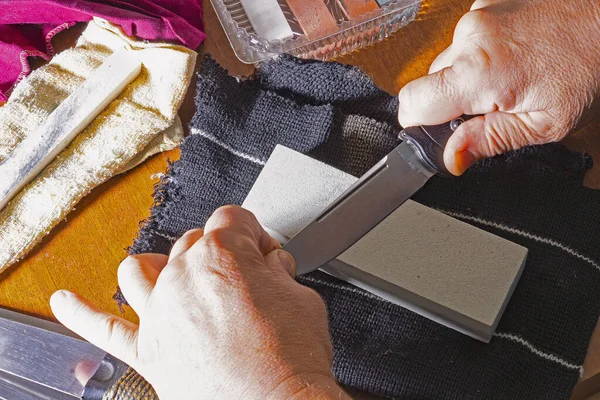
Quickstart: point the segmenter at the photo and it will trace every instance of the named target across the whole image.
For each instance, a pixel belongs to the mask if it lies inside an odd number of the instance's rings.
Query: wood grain
[[[164,172],[169,159],[174,160],[179,157],[178,151],[174,150],[156,156],[123,175],[115,177],[94,190],[79,203],[76,209],[62,222],[22,261],[0,276],[0,306],[52,319],[48,301],[51,294],[57,289],[64,288],[80,293],[102,309],[114,313],[120,313],[112,297],[117,284],[116,271],[138,229],[138,223],[149,215],[153,186],[157,181],[156,174]],[[397,93],[404,84],[427,73],[430,64],[441,51],[451,43],[454,26],[470,6],[472,0],[426,0],[416,20],[381,43],[340,58],[338,61],[359,66],[370,75],[379,86],[390,93]],[[198,50],[200,54],[210,53],[234,75],[250,75],[254,67],[239,62],[233,53],[209,1],[204,0],[206,41]],[[600,160],[600,119],[591,119],[580,127],[566,142],[572,149],[589,152],[595,160]],[[586,379],[600,372],[600,325],[596,330],[586,362]],[[59,50],[71,45],[84,27],[79,25],[55,37],[54,42]],[[180,112],[183,123],[187,125],[194,112],[193,93],[196,82],[192,83]],[[596,166],[587,174],[585,182],[589,187],[600,188],[600,167]],[[135,322],[138,317],[128,308],[123,316]]]

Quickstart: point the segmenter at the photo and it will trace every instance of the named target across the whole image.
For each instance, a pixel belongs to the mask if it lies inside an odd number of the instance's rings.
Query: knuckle
[[[472,5],[470,9],[470,11],[472,11],[483,8],[484,7],[488,4],[487,3],[485,0],[476,0]]]
[[[498,5],[498,0],[476,0],[469,9],[472,11],[483,9],[490,7],[493,7]]]
[[[459,89],[469,94],[469,113],[477,114],[495,111],[508,111],[513,109],[519,101],[517,86],[507,71],[509,68],[502,50],[494,44],[477,43],[470,47],[469,51],[459,58],[453,66],[453,73],[457,76],[456,80],[460,85]]]
[[[484,86],[488,84],[493,62],[492,57],[488,51],[483,46],[478,44],[474,44],[457,59],[452,66],[453,73],[457,75],[465,85],[474,86]]]
[[[184,247],[188,247],[192,245],[196,240],[195,239],[198,234],[202,232],[202,229],[193,229],[185,232],[175,243],[175,245],[178,245]]]
[[[250,259],[249,255],[245,254],[244,249],[248,248],[249,240],[243,236],[237,235],[225,229],[217,229],[204,236],[196,250],[190,255],[195,258],[193,262],[200,260],[202,266],[198,269],[218,277],[230,283],[241,279],[241,272],[240,267],[244,260]]]
[[[235,246],[239,239],[228,230],[225,228],[220,228],[222,229],[217,229],[205,235],[199,243],[200,244],[199,249],[202,253],[207,254],[217,254]]]
[[[118,268],[117,273],[119,280],[120,280],[124,277],[131,275],[132,272],[140,268],[141,260],[141,255],[130,255],[121,262]]]
[[[237,259],[236,255],[233,251],[226,247],[219,247],[208,245],[206,249],[206,258],[210,261],[210,265],[213,269],[226,270],[231,270],[237,268]]]
[[[199,242],[203,244],[203,246],[208,246],[216,250],[221,249],[240,249],[238,250],[252,249],[256,248],[256,241],[254,238],[250,227],[244,223],[239,223],[235,226],[229,226],[216,228],[205,235]]]
[[[184,233],[174,244],[171,249],[171,257],[175,254],[180,254],[192,247],[194,243],[198,241],[202,237],[203,231],[202,229],[192,229]]]
[[[164,287],[168,290],[179,290],[182,284],[185,285],[189,278],[188,271],[185,264],[182,259],[178,259],[168,264],[160,273],[159,280],[161,282],[167,282],[169,283]],[[176,294],[175,298],[179,297]]]
[[[487,17],[487,11],[481,9],[477,9],[468,12],[460,19],[456,26],[454,34],[454,40],[463,40],[468,38],[474,34],[486,32],[489,24],[489,20]]]
[[[493,59],[491,53],[483,46],[478,44],[473,47],[470,53],[469,59],[470,63],[470,68],[477,73],[487,78],[492,69],[493,65]]]
[[[205,231],[209,231],[221,229],[226,229],[232,232],[236,232],[236,235],[250,237],[256,240],[259,238],[260,226],[255,216],[249,211],[237,206],[229,205],[221,207],[215,211],[211,217],[207,222]]]
[[[494,98],[494,108],[499,111],[506,112],[514,109],[517,104],[519,100],[517,93],[515,90],[509,87],[503,90],[499,90],[495,93]]]
[[[245,210],[238,206],[232,205],[227,205],[219,208],[212,214],[211,219],[215,219],[219,221],[221,225],[226,226],[230,226],[234,222],[245,215]]]

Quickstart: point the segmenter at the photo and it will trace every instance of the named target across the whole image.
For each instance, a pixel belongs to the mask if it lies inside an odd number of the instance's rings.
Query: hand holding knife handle
[[[448,140],[457,128],[470,117],[468,116],[462,116],[443,124],[432,126],[419,126],[409,127],[405,129],[400,133],[400,137],[415,146],[423,160],[435,171],[440,175],[448,177],[452,175],[445,166],[443,156],[444,150]]]

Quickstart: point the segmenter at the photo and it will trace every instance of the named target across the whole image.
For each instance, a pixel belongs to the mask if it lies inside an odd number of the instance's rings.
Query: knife
[[[362,176],[358,181],[336,199],[318,216],[284,245],[283,249],[287,251],[296,259],[297,276],[308,273],[331,261],[355,243],[413,195],[434,175],[451,176],[444,164],[443,157],[444,148],[450,136],[470,116],[462,116],[442,125],[410,127],[402,130],[398,136],[404,141]]]
[[[63,326],[58,324],[0,308],[0,400],[108,400],[159,399],[148,383],[123,362],[114,358],[104,351],[78,337]]]

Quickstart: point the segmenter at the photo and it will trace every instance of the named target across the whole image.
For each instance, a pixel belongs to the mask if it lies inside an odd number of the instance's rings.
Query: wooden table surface
[[[0,306],[51,319],[52,314],[47,301],[54,291],[63,288],[78,292],[103,309],[115,313],[120,313],[112,297],[117,285],[116,270],[138,230],[138,223],[149,215],[153,186],[157,181],[156,174],[164,172],[168,161],[180,157],[177,149],[153,157],[131,171],[113,178],[90,193],[77,206],[26,258],[0,276]],[[451,43],[454,26],[470,6],[472,0],[425,0],[417,20],[382,42],[354,53],[341,57],[338,61],[359,66],[372,77],[377,85],[390,93],[396,93],[408,82],[425,74],[436,55]],[[209,1],[204,0],[206,41],[198,49],[199,55],[210,53],[234,75],[250,75],[254,67],[239,62],[233,53]],[[572,149],[589,152],[596,161],[600,159],[600,119],[595,119],[580,127],[566,142]],[[597,328],[585,365],[585,379],[600,373],[600,328]],[[71,46],[84,25],[80,25],[57,36],[54,41],[59,49]],[[186,126],[194,112],[192,97],[195,88],[192,83],[180,114]],[[600,189],[600,166],[596,166],[586,176],[586,185]],[[128,308],[123,317],[136,322],[138,317]]]

